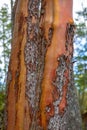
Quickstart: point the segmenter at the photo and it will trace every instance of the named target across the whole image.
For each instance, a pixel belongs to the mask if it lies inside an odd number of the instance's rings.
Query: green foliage
[[[5,93],[6,92],[2,91],[0,93],[0,112],[3,111],[5,103]]]
[[[9,59],[10,55],[11,43],[11,25],[12,27],[10,17],[11,17],[8,11],[9,10],[7,5],[5,4],[0,10],[0,130],[4,130],[4,116],[5,100],[6,92],[5,94],[6,89],[5,91],[6,87],[6,82],[8,67]]]
[[[8,12],[8,10],[9,10],[7,5],[6,4],[4,5],[3,6],[0,11],[0,27],[1,25],[0,32],[0,51],[1,49],[0,58],[1,56],[0,61],[0,73],[1,71],[0,79],[0,83],[1,83],[0,87],[1,89],[1,85],[5,87],[6,83],[6,76],[8,68],[9,59],[11,46],[11,22],[10,17],[11,17]]]
[[[79,12],[77,12],[78,18],[76,20],[77,27],[76,36],[75,45],[76,49],[76,53],[75,60],[77,61],[74,68],[75,72],[74,71],[75,81],[75,86],[77,87],[79,100],[81,113],[82,115],[84,115],[82,114],[87,112],[87,21],[86,23],[87,19],[87,8],[83,8],[83,10]],[[85,125],[84,126],[85,122],[83,120],[83,129],[86,130]],[[86,118],[87,120],[87,117]]]
[[[5,107],[5,95],[6,97],[5,91],[0,91],[0,130],[4,130],[4,114],[5,112],[4,113]]]
[[[78,36],[81,40],[81,38],[85,38],[87,34],[87,21],[86,23],[87,19],[87,8],[83,8],[82,11],[77,12],[77,16],[79,17],[76,18],[77,28],[77,33],[76,31],[77,38]]]
[[[76,61],[75,70],[75,83],[77,87],[78,91],[79,100],[81,108],[81,112],[85,112],[83,111],[87,110],[87,104],[84,104],[87,91],[87,37],[86,39],[87,33],[87,24],[85,20],[87,20],[87,8],[83,8],[83,10],[79,12],[77,12],[78,16],[78,18],[76,20],[77,26],[76,37],[76,41],[75,43],[77,47],[76,52],[77,54],[75,58],[77,62]]]

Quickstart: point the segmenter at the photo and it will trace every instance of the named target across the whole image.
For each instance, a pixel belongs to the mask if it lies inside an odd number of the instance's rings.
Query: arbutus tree
[[[72,15],[72,4],[73,4],[72,0],[17,0],[15,6],[15,11],[13,33],[12,48],[8,74],[7,83],[7,114],[6,112],[7,118],[7,130],[77,130],[81,130],[81,119],[79,109],[79,107],[73,80],[73,60],[72,62],[73,54],[73,39],[75,27],[73,22]]]

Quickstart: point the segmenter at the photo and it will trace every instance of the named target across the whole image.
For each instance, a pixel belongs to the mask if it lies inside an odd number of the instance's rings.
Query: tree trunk
[[[81,120],[78,103],[75,89],[73,79],[73,60],[72,62],[73,54],[73,39],[75,27],[72,18],[72,0],[17,0],[16,5],[14,26],[12,46],[11,57],[9,67],[7,83],[8,92],[7,103],[7,130],[77,130],[81,130]]]

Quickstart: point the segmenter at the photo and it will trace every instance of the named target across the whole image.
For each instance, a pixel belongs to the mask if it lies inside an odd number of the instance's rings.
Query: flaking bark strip
[[[47,20],[45,21],[48,26],[49,27],[46,30],[46,36],[48,40],[48,30],[50,29],[51,25],[53,29],[52,36],[51,40],[50,45],[47,50],[45,60],[45,65],[43,78],[42,83],[42,91],[40,104],[41,112],[41,124],[44,130],[48,129],[47,128],[47,127],[50,117],[54,116],[54,112],[55,112],[53,103],[55,99],[59,97],[59,93],[58,92],[56,88],[57,87],[52,84],[52,83],[55,79],[56,75],[56,69],[58,65],[57,59],[59,55],[60,56],[61,53],[58,47],[58,37],[59,39],[58,34],[58,16],[56,15],[58,10],[56,10],[58,6],[58,1],[50,1],[51,2],[53,2],[49,5],[55,5],[53,6],[48,6],[47,9],[52,11],[48,11],[51,13],[46,15],[49,16],[45,18],[48,18],[48,22]],[[57,91],[57,93],[55,97],[54,92],[56,92]],[[51,16],[51,23],[49,20]],[[48,3],[50,2],[48,1],[45,1]]]
[[[12,11],[12,35],[13,37],[13,32],[14,28],[15,20],[16,9],[17,9],[18,0],[15,0],[15,1]]]
[[[65,43],[66,50],[65,57],[66,67],[68,67],[64,73],[65,73],[64,76],[65,79],[66,77],[65,85],[63,87],[63,91],[62,89],[63,93],[62,99],[59,105],[59,112],[63,114],[64,112],[64,110],[67,106],[67,100],[66,97],[68,88],[67,90],[67,88],[70,81],[69,80],[70,74],[69,73],[70,69],[69,71],[69,65],[73,63],[71,62],[73,57],[73,40],[75,31],[75,27],[74,23],[67,23],[66,28],[66,35],[65,33],[66,37],[66,45]],[[68,52],[68,56],[67,54]]]
[[[54,115],[55,116],[51,117],[49,122],[48,129],[50,130],[54,129],[55,130],[61,130],[71,128],[71,125],[70,127],[67,121],[66,116],[66,115],[70,116],[68,110],[70,106],[72,103],[68,102],[68,100],[67,96],[69,92],[70,87],[73,86],[71,81],[74,79],[70,77],[73,77],[73,72],[72,74],[73,69],[72,65],[73,51],[73,39],[75,28],[74,24],[69,23],[67,24],[66,25],[66,33],[65,37],[66,35],[65,50],[66,50],[64,54],[59,56],[58,59],[58,65],[56,71],[56,78],[53,83],[57,88],[59,92],[59,98],[55,101],[54,101],[53,105],[54,103],[54,111],[55,109]],[[65,121],[65,125],[64,123],[63,121]],[[77,104],[76,102],[75,106]],[[72,117],[71,117],[69,118],[74,118]],[[73,130],[75,129],[73,128],[72,128]],[[74,89],[73,91],[75,91]]]
[[[20,0],[17,3],[17,5],[15,13],[16,13],[15,16],[14,29],[13,34],[12,49],[10,63],[9,70],[11,74],[11,80],[7,82],[9,82],[8,87],[8,97],[7,114],[7,130],[23,130],[24,110],[25,98],[25,89],[26,73],[26,69],[24,59],[24,51],[26,40],[27,32],[26,34],[27,23],[26,25],[27,9],[27,4],[28,0],[24,1],[22,0],[20,3]],[[26,11],[25,9],[26,6]],[[21,2],[21,6],[20,4]],[[21,29],[20,27],[21,25]],[[23,36],[24,34],[24,38]],[[20,65],[20,69],[19,67]],[[9,80],[9,76],[8,79]]]
[[[49,14],[48,13],[46,18],[49,18],[45,21],[46,23],[46,36],[48,40],[48,28],[51,27],[52,27],[52,38],[50,42],[50,46],[48,47],[45,59],[45,63],[44,74],[42,84],[42,92],[40,104],[41,110],[41,117],[42,125],[44,129],[47,129],[47,125],[50,117],[54,115],[54,107],[53,103],[55,98],[55,96],[53,96],[54,90],[56,90],[56,86],[55,86],[51,83],[54,82],[56,77],[56,69],[58,65],[58,61],[57,59],[61,57],[64,52],[65,54],[65,43],[64,45],[65,37],[64,38],[66,26],[65,24],[67,20],[67,17],[64,16],[64,19],[62,16],[64,23],[64,25],[62,25],[62,19],[59,19],[59,4],[62,8],[62,5],[60,1],[59,2],[56,0],[54,1],[52,0],[50,5],[54,5],[52,7],[48,6],[48,12],[50,12],[50,14]],[[57,97],[59,97],[59,93],[57,89],[57,95],[58,93]],[[47,113],[46,110],[49,111],[49,110],[51,111]],[[49,3],[49,1],[45,1],[48,2],[45,4]],[[68,12],[67,14],[70,16],[70,15]],[[49,92],[49,97],[48,95]],[[49,17],[47,16],[49,15]],[[50,19],[51,17],[51,21]],[[61,48],[60,46],[61,44]],[[63,40],[60,40],[61,39]]]
[[[36,104],[35,106],[36,102],[35,103],[36,95],[36,86],[38,79],[37,66],[38,68],[38,31],[39,21],[38,17],[39,19],[38,9],[39,5],[39,1],[34,1],[30,0],[28,4],[28,18],[27,25],[28,23],[27,41],[25,49],[25,60],[27,71],[26,86],[26,90],[25,95],[26,93],[26,98],[28,101],[30,113],[31,120],[30,123],[29,130],[35,129],[37,123],[36,122]]]
[[[53,1],[52,1],[54,6],[52,7],[55,7],[50,10],[53,10],[53,22],[52,20],[53,34],[52,39],[49,47],[48,47],[45,59],[45,65],[43,78],[42,85],[42,92],[40,104],[41,110],[41,117],[42,125],[44,130],[49,129],[60,129],[61,126],[59,124],[61,120],[61,116],[64,116],[65,111],[67,108],[67,94],[69,82],[68,76],[70,76],[69,71],[69,65],[70,61],[72,58],[72,52],[73,52],[72,48],[73,44],[72,47],[71,45],[70,52],[66,53],[66,48],[64,43],[66,42],[65,34],[66,32],[66,24],[69,17],[71,20],[71,13],[68,12],[68,7],[66,10],[67,14],[66,16],[63,15],[61,19],[59,16],[59,10],[60,10],[59,6],[64,8],[68,5],[67,4],[63,6],[62,5],[60,1],[59,0],[59,4],[57,0]],[[52,93],[54,89],[57,90],[57,94],[59,95],[56,101],[55,102],[54,97]],[[47,27],[46,36],[48,39],[48,29]],[[57,85],[55,82],[57,77]],[[57,59],[61,60],[60,61],[60,63],[59,63]],[[68,1],[70,2],[71,5],[72,3],[72,1]],[[64,25],[62,25],[63,23],[64,20]],[[61,80],[58,78],[61,77]],[[59,46],[61,43],[61,47]],[[58,73],[55,71],[59,71]],[[70,57],[67,56],[71,55],[70,56]],[[60,76],[59,74],[60,71]],[[58,82],[59,79],[59,84]],[[49,92],[49,97],[48,95]],[[63,11],[62,13],[64,13]],[[58,43],[59,41],[59,45]],[[67,72],[67,76],[66,74]],[[52,83],[53,81],[53,85]],[[60,103],[60,107],[59,105]],[[47,126],[48,124],[48,128]]]
[[[65,45],[66,49],[66,56],[70,54],[72,55],[70,56],[73,56],[73,52],[72,54],[73,50],[73,46],[72,43],[73,45],[73,40],[76,27],[75,26],[73,22],[73,20],[71,24],[71,22],[67,23],[66,28],[66,34],[65,32],[66,41]],[[72,61],[72,57],[70,57],[71,59]]]
[[[27,71],[26,86],[26,90],[25,95],[26,93],[26,98],[28,101],[30,113],[31,122],[30,120],[29,130],[42,130],[41,126],[40,125],[40,111],[39,106],[41,91],[41,83],[43,75],[44,63],[44,59],[46,51],[46,45],[47,41],[44,35],[45,31],[45,30],[43,26],[43,22],[42,20],[44,16],[44,14],[40,13],[42,9],[43,8],[41,2],[41,0],[36,0],[34,1],[30,0],[28,6],[28,12],[27,25],[28,23],[27,41],[25,49],[25,60]],[[41,7],[41,10],[40,9]]]

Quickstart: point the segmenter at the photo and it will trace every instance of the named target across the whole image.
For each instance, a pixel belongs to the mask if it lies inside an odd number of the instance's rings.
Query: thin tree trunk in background
[[[7,108],[7,130],[77,130],[81,130],[81,120],[76,92],[74,85],[73,78],[73,64],[72,60],[73,56],[73,39],[75,27],[73,23],[72,16],[72,0],[42,0],[18,0],[16,6],[14,26],[13,36],[12,49],[10,63],[9,67],[7,85],[8,89]]]
[[[13,18],[12,19],[13,13],[13,0],[9,1],[11,2],[11,22]]]
[[[11,34],[12,36],[13,30],[13,0],[11,0],[10,3],[11,3],[10,8],[11,6],[11,24],[12,22]]]

